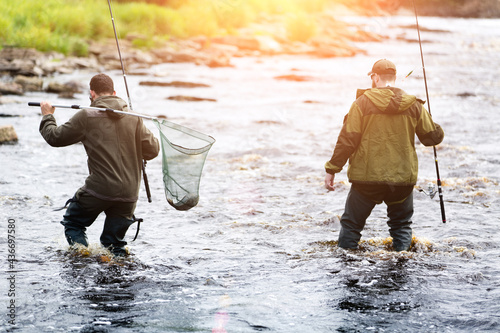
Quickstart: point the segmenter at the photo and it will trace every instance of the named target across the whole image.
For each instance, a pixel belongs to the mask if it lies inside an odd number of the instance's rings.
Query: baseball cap
[[[378,74],[396,74],[396,67],[394,63],[386,59],[381,59],[374,63],[374,64],[371,71],[368,74],[369,76],[375,73]]]

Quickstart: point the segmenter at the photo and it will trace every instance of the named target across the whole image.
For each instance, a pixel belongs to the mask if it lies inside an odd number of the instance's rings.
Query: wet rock
[[[40,58],[42,57],[43,53],[31,48],[24,48],[8,47],[4,47],[0,52],[0,58],[4,59],[8,61],[12,61],[16,59],[22,59],[35,61]]]
[[[283,48],[280,43],[271,36],[259,35],[261,36],[228,36],[212,38],[211,41],[210,47],[222,49],[224,47],[226,47],[227,55],[234,56],[238,50],[241,51],[259,51],[265,54],[277,54],[283,52]]]
[[[63,84],[62,84],[58,82],[50,82],[46,88],[46,92],[51,93],[56,93],[65,98],[72,98],[74,93],[80,93],[84,90],[81,84],[77,82],[73,81],[70,81]]]
[[[28,91],[42,91],[43,83],[43,79],[38,77],[29,77],[21,75],[19,75],[14,78],[14,82],[22,86],[23,91],[27,92]]]
[[[230,59],[233,54],[228,50],[226,54],[223,48],[212,47],[205,49],[186,48],[179,50],[177,50],[169,46],[161,49],[152,50],[151,54],[158,59],[157,62],[170,63],[194,63],[198,65],[206,65],[210,67],[228,67],[232,66],[230,63]]]
[[[43,70],[32,61],[24,59],[16,59],[12,61],[1,60],[0,65],[0,72],[2,72],[12,76],[17,75],[34,76],[43,75]]]
[[[0,82],[0,94],[9,95],[23,95],[23,89],[21,85],[17,83],[13,82]]]
[[[214,102],[218,101],[216,99],[204,98],[195,97],[189,96],[175,95],[177,96],[172,96],[167,98],[168,100],[172,100],[186,102],[196,102],[205,101]]]
[[[51,93],[60,93],[64,91],[65,90],[63,84],[62,84],[58,82],[50,82],[47,87],[46,90],[46,92]]]
[[[296,41],[297,42],[288,43],[283,46],[283,52],[287,54],[297,55],[306,54],[310,54],[314,52],[315,48],[312,46],[302,42]]]
[[[228,57],[224,57],[220,58],[211,58],[203,64],[211,68],[226,67],[233,67],[231,63],[230,62],[230,58]]]
[[[42,70],[43,70],[44,74],[44,76],[47,76],[53,74],[62,70],[64,71],[66,65],[64,64],[65,56],[62,54],[55,52],[50,52],[44,57],[39,59],[39,65]]]
[[[71,57],[66,59],[66,66],[69,67],[76,69],[89,69],[94,70],[99,68],[100,66],[97,60],[97,58],[93,57],[88,58],[76,57]]]
[[[63,99],[73,99],[75,98],[74,93],[75,92],[69,91],[66,91],[62,92],[58,94],[58,98]]]
[[[86,89],[88,89],[88,86],[82,85],[80,82],[76,81],[69,81],[63,84],[66,89],[75,93],[81,93]]]
[[[44,74],[43,70],[38,66],[37,66],[35,61],[23,59],[16,59],[11,62],[11,63],[17,70],[13,72],[18,75],[31,76],[39,76]]]
[[[148,86],[170,87],[191,88],[206,87],[210,87],[210,85],[190,82],[180,81],[164,82],[148,81],[143,81],[139,83],[139,85]]]
[[[116,50],[111,50],[107,49],[109,50],[103,50],[103,52],[99,53],[97,56],[100,63],[106,63],[110,61],[119,61],[119,56]]]
[[[169,47],[156,50],[152,50],[152,54],[159,58],[161,62],[175,63],[182,62],[195,62],[200,57],[192,50],[177,51]]]
[[[43,70],[37,66],[37,60],[41,58],[43,54],[40,52],[33,49],[27,49],[11,47],[4,47],[0,52],[0,71],[8,73],[11,75],[15,75],[19,74],[29,76],[43,75]]]
[[[231,57],[235,56],[238,52],[239,51],[238,47],[231,45],[221,44],[215,43],[211,43],[208,47],[204,48],[203,47],[203,51],[211,57],[213,58],[224,57]]]
[[[0,144],[17,142],[18,138],[16,133],[12,125],[7,125],[5,126],[0,126]]]
[[[357,53],[354,49],[350,49],[345,47],[337,47],[325,45],[323,46],[318,47],[311,53],[314,55],[322,58],[343,57],[349,57],[353,56]]]
[[[475,93],[469,92],[465,92],[457,94],[457,96],[464,98],[473,97],[477,96],[476,95]]]
[[[212,38],[212,42],[215,43],[228,45],[235,46],[241,50],[259,50],[260,44],[258,40],[254,37],[240,36],[226,36],[220,37]]]
[[[269,36],[255,36],[255,38],[258,42],[259,46],[258,47],[261,52],[268,54],[279,54],[283,52],[283,48],[280,43],[276,41],[273,37]]]
[[[358,52],[362,51],[352,46],[347,42],[339,41],[327,36],[318,36],[314,37],[310,40],[311,45],[315,48],[310,54],[323,58],[338,57],[348,57],[356,55]]]
[[[314,78],[310,76],[306,76],[302,75],[290,74],[292,75],[288,75],[276,76],[275,79],[279,80],[283,80],[299,82],[308,81],[313,81],[314,79]]]

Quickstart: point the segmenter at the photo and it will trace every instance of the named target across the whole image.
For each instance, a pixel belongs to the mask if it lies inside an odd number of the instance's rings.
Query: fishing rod
[[[110,13],[115,38],[121,66],[124,82],[128,99],[129,105],[130,110],[133,110],[129,91],[127,82],[125,70],[120,49],[118,37],[113,14],[111,6],[111,0],[108,0],[108,5]],[[143,176],[148,202],[151,203],[152,201],[151,196],[148,179],[145,168],[146,168],[146,162],[144,159],[142,162],[142,168]]]
[[[422,47],[419,25],[418,20],[417,8],[414,0],[412,0],[413,5],[415,14],[416,24],[418,35],[419,44],[422,64],[423,73],[426,93],[427,102],[429,114],[432,116],[430,105],[430,101],[429,96],[425,69],[423,52]],[[436,146],[433,146],[433,148],[437,178],[438,193],[439,195],[441,212],[442,222],[446,224],[446,218],[445,211],[443,194],[442,189],[442,185],[440,177]]]
[[[52,107],[57,108],[65,108],[72,109],[85,110],[106,111],[112,112],[114,113],[128,115],[142,118],[152,120],[157,120],[158,118],[142,114],[124,111],[112,109],[110,108],[104,108],[87,106],[73,105],[52,105]],[[37,102],[28,102],[28,106],[32,106],[39,107],[41,106],[41,103]]]

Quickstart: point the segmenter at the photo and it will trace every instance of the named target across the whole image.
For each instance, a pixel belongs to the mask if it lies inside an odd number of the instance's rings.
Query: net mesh
[[[162,152],[162,160],[163,178],[166,198],[170,205],[179,210],[188,210],[196,206],[199,200],[199,187],[202,170],[209,151],[215,140],[214,138],[180,125],[165,120],[161,120],[154,119],[153,121],[158,128],[160,133]]]

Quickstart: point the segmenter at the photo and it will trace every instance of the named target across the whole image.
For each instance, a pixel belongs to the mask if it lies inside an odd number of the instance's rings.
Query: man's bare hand
[[[55,107],[52,106],[50,102],[46,101],[44,101],[40,103],[41,109],[42,116],[43,115],[53,114],[55,111]]]
[[[326,172],[325,181],[325,188],[329,191],[334,191],[334,180],[335,176],[331,174],[327,173]]]

